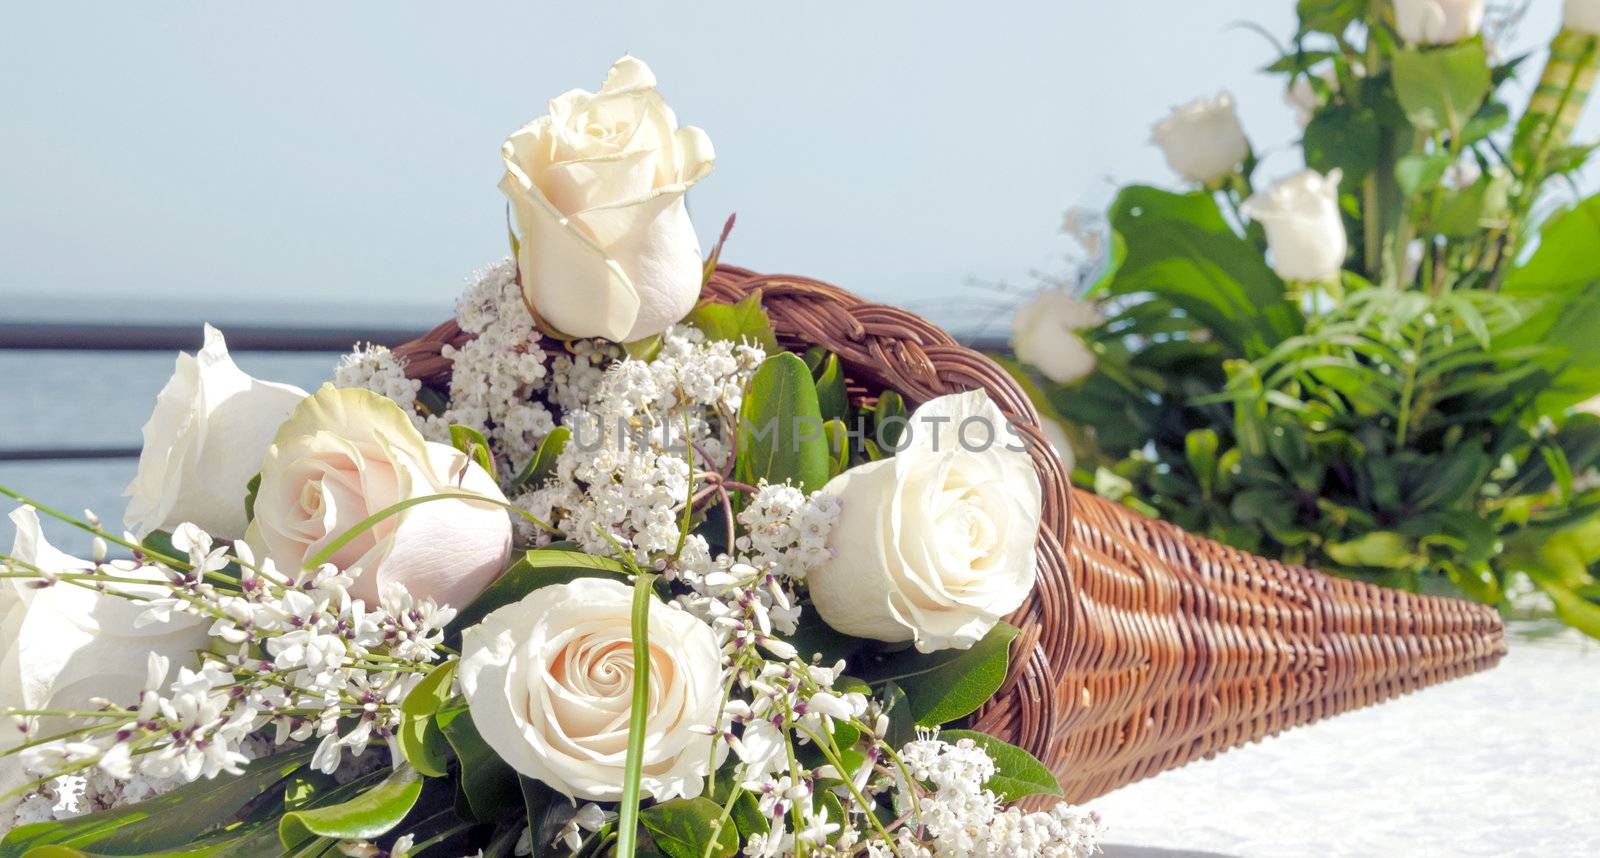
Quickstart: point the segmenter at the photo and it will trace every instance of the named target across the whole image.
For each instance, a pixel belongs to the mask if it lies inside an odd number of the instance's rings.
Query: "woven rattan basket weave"
[[[1060,462],[1037,433],[1034,407],[1002,368],[912,313],[865,301],[834,286],[804,278],[762,275],[722,265],[706,287],[711,299],[733,303],[758,289],[781,341],[798,351],[818,344],[840,355],[857,397],[893,388],[914,403],[947,393],[982,388],[1027,431],[1045,497],[1037,589],[1010,621],[1024,631],[1013,646],[1013,670],[1002,692],[976,715],[975,727],[1022,746],[1054,765],[1071,800],[1082,801],[1152,774],[1325,717],[1493,666],[1504,653],[1503,626],[1494,610],[1461,601],[1384,589],[1278,563],[1223,546],[1072,488]],[[453,322],[397,349],[413,378],[444,388],[452,368],[440,348],[467,338]]]

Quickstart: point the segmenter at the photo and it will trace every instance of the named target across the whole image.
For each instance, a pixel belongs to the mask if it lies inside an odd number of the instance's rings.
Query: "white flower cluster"
[[[454,610],[411,598],[398,584],[386,586],[376,610],[349,596],[350,578],[331,566],[296,574],[281,574],[269,560],[258,563],[241,541],[231,553],[193,525],[184,524],[173,533],[172,544],[187,555],[187,563],[149,564],[168,578],[164,588],[141,584],[133,592],[119,584],[116,564],[102,564],[100,589],[147,606],[138,623],[166,623],[177,614],[210,619],[213,645],[196,666],[180,666],[173,678],[169,658],[151,653],[143,689],[137,701],[103,701],[100,710],[85,717],[93,726],[64,737],[32,737],[20,757],[25,770],[57,773],[94,770],[121,781],[191,781],[239,772],[256,754],[250,748],[258,731],[272,726],[272,745],[319,740],[312,766],[331,775],[339,768],[345,751],[360,756],[374,738],[387,741],[400,722],[399,703],[428,670]],[[12,712],[26,733],[34,713]],[[71,586],[73,582],[51,581],[43,569],[43,586]],[[236,584],[226,573],[237,569]]]
[[[453,361],[448,409],[441,414],[429,414],[417,406],[420,382],[406,378],[404,364],[385,348],[365,346],[344,357],[335,373],[335,386],[367,388],[401,404],[427,439],[448,442],[450,425],[468,426],[484,434],[502,463],[512,470],[525,464],[554,425],[553,416],[541,400],[549,374],[539,333],[523,303],[511,260],[505,260],[475,274],[457,305],[457,323],[475,338],[458,349],[447,344],[440,353]]]
[[[917,838],[912,825],[903,830],[894,844],[870,843],[867,851],[875,858],[1033,858],[1083,858],[1097,851],[1102,828],[1098,816],[1062,802],[1049,812],[1026,813],[1016,808],[1004,808],[985,785],[996,772],[994,760],[970,739],[962,739],[953,744],[939,740],[936,733],[928,733],[901,748],[901,760],[912,782],[900,784],[897,807],[914,808],[914,820],[922,827],[924,836]]]
[[[720,475],[726,470],[739,403],[745,384],[764,356],[760,348],[721,341],[708,342],[693,328],[673,328],[665,334],[660,352],[652,361],[616,360],[600,373],[596,354],[580,352],[557,361],[551,398],[564,410],[562,422],[573,435],[557,460],[554,479],[515,501],[591,553],[609,555],[616,551],[612,541],[629,549],[641,564],[679,549],[683,511],[701,479]]]

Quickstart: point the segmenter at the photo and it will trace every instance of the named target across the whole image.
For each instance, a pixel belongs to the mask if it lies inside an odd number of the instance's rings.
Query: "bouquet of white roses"
[[[221,334],[210,329],[197,356],[183,355],[150,420],[122,534],[14,494],[17,537],[0,581],[0,834],[0,855],[668,855],[1086,855],[1096,847],[1098,820],[1066,804],[1031,813],[1006,803],[1061,795],[1047,765],[996,738],[958,728],[1001,687],[1017,630],[1004,622],[1033,589],[1042,489],[1020,436],[983,392],[936,398],[909,412],[899,394],[851,395],[835,354],[782,350],[757,298],[736,306],[698,303],[707,272],[682,199],[714,161],[705,133],[678,125],[642,61],[621,59],[599,92],[570,91],[506,143],[504,182],[518,225],[513,258],[479,273],[458,305],[458,323],[471,340],[444,350],[454,369],[446,392],[408,378],[404,358],[379,347],[358,348],[316,394],[251,378],[233,365]],[[39,513],[71,521],[92,535],[87,560],[51,548],[40,531]]]

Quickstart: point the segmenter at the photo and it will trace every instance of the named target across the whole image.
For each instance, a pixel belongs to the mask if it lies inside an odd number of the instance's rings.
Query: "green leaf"
[[[238,810],[300,769],[311,756],[312,749],[300,749],[256,760],[246,765],[242,775],[197,781],[151,800],[68,820],[30,824],[13,829],[0,843],[0,858],[13,858],[39,846],[92,847],[99,853],[133,855],[185,847],[208,830],[229,821]]]
[[[1424,562],[1424,558],[1417,554],[1409,540],[1397,533],[1385,531],[1374,531],[1349,542],[1327,544],[1324,549],[1333,560],[1343,566],[1403,569],[1414,568]]]
[[[820,414],[824,421],[835,420],[843,421],[849,417],[850,408],[844,376],[840,360],[837,354],[829,353],[822,363],[816,375],[816,385]]]
[[[550,787],[534,779],[519,776],[519,782],[521,787],[527,826],[533,838],[534,854],[543,854],[539,845],[551,842],[556,832],[546,830],[547,820],[556,794]]]
[[[965,730],[945,730],[940,732],[940,739],[949,742],[970,739],[985,751],[995,762],[996,772],[985,786],[1002,801],[1009,802],[1033,795],[1063,796],[1063,792],[1058,781],[1047,767],[1027,751],[986,734]]]
[[[1557,374],[1550,390],[1539,397],[1538,408],[1540,415],[1554,415],[1600,392],[1600,338],[1593,333],[1600,329],[1600,254],[1594,251],[1600,244],[1600,196],[1593,196],[1550,222],[1542,232],[1537,252],[1522,266],[1511,273],[1503,290],[1508,295],[1531,302],[1534,309],[1523,324],[1497,341],[1497,348],[1508,349],[1541,344],[1552,346],[1552,354],[1564,357],[1562,363],[1551,363],[1549,368]]]
[[[520,490],[527,487],[539,487],[549,480],[555,473],[558,458],[572,438],[572,430],[564,425],[552,430],[542,441],[534,456],[523,470],[513,481],[509,489],[509,494],[514,495]]]
[[[1370,109],[1336,103],[1318,112],[1305,129],[1303,141],[1306,162],[1309,167],[1323,173],[1338,169],[1344,173],[1340,185],[1347,191],[1356,188],[1379,164],[1381,127],[1375,112]]]
[[[833,419],[825,423],[823,429],[829,455],[829,470],[828,475],[830,480],[849,468],[851,451],[849,431],[842,420]]]
[[[878,401],[873,410],[874,430],[874,438],[880,448],[887,450],[897,449],[900,440],[908,424],[908,410],[904,399],[900,394],[892,390],[888,390],[880,394]]]
[[[881,659],[867,667],[862,678],[875,687],[893,682],[903,690],[916,724],[923,726],[938,726],[969,715],[989,700],[1003,686],[1009,667],[1009,647],[1020,632],[1016,627],[1001,622],[969,650],[948,650],[927,654],[908,651]]]
[[[1203,493],[1209,495],[1214,485],[1217,472],[1219,437],[1215,429],[1205,428],[1191,431],[1185,437],[1185,453],[1186,459]]]
[[[1286,296],[1284,285],[1268,266],[1258,246],[1236,235],[1209,194],[1198,192],[1181,196],[1150,187],[1134,186],[1123,190],[1108,215],[1114,231],[1114,265],[1097,288],[1115,295],[1154,295],[1205,327],[1238,356],[1258,356],[1304,328],[1304,320],[1297,306]]]
[[[460,767],[457,808],[462,815],[484,822],[496,821],[507,812],[523,804],[522,791],[517,775],[483,739],[472,721],[469,709],[464,704],[441,710],[435,718],[455,753]]]
[[[1366,0],[1297,0],[1297,10],[1302,33],[1319,32],[1335,35],[1342,35],[1366,10]]]
[[[663,335],[658,334],[639,340],[622,344],[623,351],[629,359],[646,362],[652,361],[659,353],[664,342]]]
[[[487,440],[481,432],[469,426],[456,424],[450,426],[449,433],[452,446],[466,455],[480,466],[498,481],[495,462]]]
[[[605,578],[626,582],[627,577],[622,565],[613,559],[572,550],[546,548],[528,551],[470,605],[459,613],[452,626],[459,630],[476,625],[495,610],[520,601],[529,594],[544,587],[567,583],[582,578]]]
[[[734,824],[724,825],[714,845],[710,838],[722,814],[722,808],[708,798],[698,797],[693,799],[679,799],[651,806],[642,810],[640,816],[642,824],[650,832],[656,843],[670,858],[703,858],[709,845],[711,858],[731,858],[739,848],[738,830]]]
[[[258,495],[261,482],[261,474],[258,473],[251,478],[246,487],[245,508],[247,520],[252,523],[255,517],[254,512],[255,503]]]
[[[1468,121],[1476,114],[1490,90],[1490,74],[1484,47],[1481,41],[1475,40],[1448,47],[1427,49],[1402,49],[1393,56],[1393,75],[1396,94],[1409,120],[1419,128],[1444,130],[1458,136]]]
[[[685,322],[701,331],[712,341],[749,342],[760,347],[770,356],[782,351],[762,303],[761,294],[758,290],[734,305],[707,302],[699,305],[686,317]]]
[[[446,777],[448,744],[434,717],[450,698],[454,676],[459,662],[452,660],[438,665],[414,687],[401,704],[402,721],[396,736],[405,760],[426,777]]]
[[[801,358],[791,353],[783,352],[765,360],[748,383],[739,417],[739,449],[738,472],[742,480],[753,485],[763,480],[776,485],[790,480],[798,487],[807,492],[821,488],[828,478],[828,452],[816,388],[809,369]]]
[[[889,728],[884,738],[892,748],[900,748],[915,738],[916,718],[910,709],[910,703],[904,691],[897,682],[891,681],[884,685],[879,695],[884,712],[890,719]]]
[[[1442,153],[1426,154],[1417,153],[1404,156],[1396,163],[1395,176],[1403,194],[1410,197],[1425,193],[1437,187],[1448,169],[1456,161],[1451,155]]]
[[[317,837],[344,839],[371,839],[388,832],[402,821],[415,805],[422,789],[422,777],[414,768],[403,764],[393,769],[383,781],[362,791],[351,799],[338,804],[288,812],[281,818],[278,829],[281,842],[285,848],[292,848]]]

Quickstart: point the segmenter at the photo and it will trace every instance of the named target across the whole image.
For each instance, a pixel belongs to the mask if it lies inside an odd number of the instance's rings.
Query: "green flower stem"
[[[324,564],[341,549],[383,521],[408,509],[425,503],[442,500],[460,500],[478,502],[500,507],[519,515],[535,525],[554,535],[559,535],[558,531],[536,517],[509,503],[498,501],[481,495],[469,493],[442,493],[402,501],[372,515],[358,523],[326,546],[305,563],[304,569],[314,569]]]
[[[718,843],[722,832],[730,818],[734,806],[739,798],[743,794],[741,788],[737,784],[746,770],[745,767],[739,767],[734,774],[735,785],[730,789],[728,798],[723,805],[721,813],[708,839],[701,858],[710,858]]]
[[[649,700],[649,684],[650,662],[648,636],[653,583],[656,576],[633,567],[636,574],[632,615],[632,636],[634,669],[625,774],[618,818],[616,855],[620,858],[633,858],[636,847],[639,812],[639,800]]]
[[[187,561],[174,558],[144,546],[131,543],[117,536],[16,492],[0,484],[0,493],[81,530],[133,551],[141,553],[176,569],[188,571],[190,567]]]
[[[798,728],[813,741],[844,782],[850,793],[880,836],[887,844],[892,842],[891,836],[874,814],[867,812],[871,805],[855,785],[850,773],[842,760],[842,756],[833,740],[831,735],[825,738],[806,728]]]

